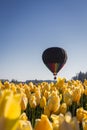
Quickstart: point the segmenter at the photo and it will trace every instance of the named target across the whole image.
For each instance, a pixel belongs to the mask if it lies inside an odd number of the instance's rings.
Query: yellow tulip
[[[32,127],[30,121],[20,120],[19,119],[16,130],[32,130]]]
[[[36,120],[36,122],[34,130],[53,130],[52,125],[47,116],[45,115],[42,115],[41,118],[42,119]]]
[[[64,102],[68,105],[66,106],[70,106],[72,103],[72,91],[70,89],[66,89],[66,90],[63,95],[63,98]]]
[[[43,108],[46,106],[46,98],[43,96],[40,101],[40,107]]]
[[[20,118],[18,119],[23,120],[28,120],[28,118],[25,112],[23,112],[20,116]]]
[[[14,83],[11,83],[11,89],[15,94],[16,92],[16,87]]]
[[[59,113],[65,114],[67,111],[67,107],[66,103],[62,103],[59,108]]]
[[[83,129],[83,130],[87,130],[87,119],[83,119],[82,123]]]
[[[50,92],[46,90],[44,92],[44,96],[46,99],[47,100],[50,94]]]
[[[22,94],[21,99],[21,110],[26,110],[28,102],[28,100],[25,94],[22,93],[21,96]]]
[[[76,111],[76,116],[78,120],[78,121],[82,122],[82,120],[84,117],[83,110],[85,110],[81,107],[82,108],[78,108]]]
[[[57,84],[60,89],[64,84],[65,80],[65,78],[62,78],[58,77],[57,80]]]
[[[38,106],[40,104],[41,94],[39,89],[37,89],[34,94],[36,98],[36,102]]]
[[[10,83],[7,81],[5,81],[4,84],[5,88],[8,89],[10,88]]]
[[[47,106],[48,104],[48,109],[52,112],[57,112],[59,108],[60,104],[60,99],[56,92],[52,92],[52,93],[49,98],[48,101]]]
[[[44,114],[48,116],[49,118],[50,114],[50,111],[47,105],[46,107],[45,105],[44,110]]]
[[[29,101],[30,107],[32,108],[36,108],[37,104],[36,102],[36,98],[35,95],[31,94]]]
[[[70,112],[67,112],[65,115],[65,121],[68,123],[70,123],[72,118],[72,116]]]
[[[22,112],[24,113],[21,114],[16,126],[16,129],[13,130],[32,130],[31,122],[29,121],[28,120],[28,116],[27,118],[26,113]]]
[[[13,128],[18,120],[19,117],[21,113],[20,101],[21,97],[19,94],[15,94],[14,96],[13,91],[9,90],[5,90],[1,92],[0,99],[0,130],[14,130],[11,128]]]
[[[73,101],[79,103],[81,96],[81,89],[79,87],[75,87],[73,90],[72,99]]]
[[[30,88],[28,85],[24,85],[25,93],[28,99],[29,99],[31,94],[30,89]]]
[[[51,117],[52,123],[53,130],[59,130],[59,116],[54,114],[51,114],[50,119]]]

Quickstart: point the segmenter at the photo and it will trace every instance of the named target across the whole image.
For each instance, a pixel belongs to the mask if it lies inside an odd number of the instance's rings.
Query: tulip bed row
[[[0,130],[68,130],[66,129],[73,130],[87,130],[87,80],[84,80],[84,82],[82,82],[78,80],[68,80],[68,81],[64,78],[59,77],[55,83],[54,82],[48,83],[49,82],[44,82],[36,84],[29,82],[28,84],[24,83],[21,83],[17,84],[6,81],[4,83],[0,82]]]

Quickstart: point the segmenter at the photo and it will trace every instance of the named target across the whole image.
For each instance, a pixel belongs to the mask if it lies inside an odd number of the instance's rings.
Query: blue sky
[[[13,79],[25,81],[29,79],[43,79],[41,80],[49,79],[53,79],[53,75],[44,64],[42,60],[42,54],[45,49],[49,47],[61,47],[65,49],[67,53],[68,57],[68,59],[65,65],[60,71],[57,76],[64,77],[68,78],[69,79],[74,76],[81,71],[86,73],[87,69],[87,15],[87,1],[85,0],[0,0],[0,79],[9,79],[9,80]]]

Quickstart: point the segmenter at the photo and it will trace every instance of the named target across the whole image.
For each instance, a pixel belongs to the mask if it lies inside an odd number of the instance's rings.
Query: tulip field
[[[84,83],[79,80],[67,80],[64,78],[59,78],[61,77],[57,78],[56,82],[52,82],[48,83],[49,82],[43,82],[36,84],[30,82],[26,84],[27,83],[14,83],[7,81],[3,82],[3,84],[0,80],[0,130],[87,130],[87,80],[84,80]]]

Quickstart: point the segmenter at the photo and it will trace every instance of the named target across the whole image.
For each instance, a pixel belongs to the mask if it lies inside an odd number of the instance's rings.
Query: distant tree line
[[[79,80],[83,82],[86,78],[87,80],[87,72],[85,72],[85,73],[80,71],[80,72],[76,74],[77,75],[71,78],[74,80]]]
[[[16,83],[17,84],[23,82],[21,83],[25,83],[29,84],[27,83],[32,82],[36,84],[37,83],[44,82],[45,81],[50,83],[51,82],[55,82],[52,80],[36,80],[38,79],[32,80],[26,80],[25,82],[14,80],[16,79],[13,79],[9,82]],[[80,72],[75,75],[77,76],[74,76],[70,79],[73,80],[79,80],[83,82],[86,78],[87,80],[87,72],[85,72],[85,73],[80,71]],[[10,81],[7,79],[0,79],[2,82],[3,83],[6,81]]]
[[[4,84],[5,81],[9,81],[8,82],[17,84],[21,83],[25,84],[23,83],[29,84],[27,83],[34,82],[32,83],[36,84],[43,82],[47,82],[49,83],[52,82],[56,82],[53,80],[36,80],[38,79],[32,80],[20,81],[19,81],[15,79],[13,79],[10,81],[7,79],[0,79],[0,81]]]

